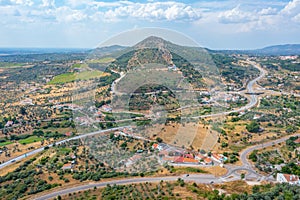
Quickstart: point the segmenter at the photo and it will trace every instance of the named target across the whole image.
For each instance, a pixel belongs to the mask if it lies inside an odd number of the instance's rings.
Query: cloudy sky
[[[223,0],[173,1],[158,1],[154,0],[138,1],[76,0],[0,0],[0,47],[78,47],[89,48],[94,47],[115,35],[123,31],[147,27],[159,27],[178,31],[192,38],[202,46],[214,49],[253,49],[275,44],[300,43],[300,0]]]

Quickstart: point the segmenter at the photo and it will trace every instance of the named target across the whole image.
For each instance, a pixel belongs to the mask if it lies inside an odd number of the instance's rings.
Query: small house
[[[280,183],[288,183],[292,185],[300,185],[300,181],[299,176],[291,174],[289,174],[277,173],[277,176],[276,181]]]

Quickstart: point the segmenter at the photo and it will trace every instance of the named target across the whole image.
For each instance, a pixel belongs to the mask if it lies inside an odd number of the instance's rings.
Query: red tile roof
[[[64,164],[62,168],[63,169],[71,169],[73,167],[71,163],[66,163],[68,164]]]
[[[207,157],[207,158],[204,159],[204,162],[208,164],[212,162],[212,159]]]
[[[218,154],[214,154],[212,155],[215,159],[220,160],[222,157]]]
[[[184,158],[183,162],[186,163],[198,163],[198,161],[192,158]]]
[[[295,175],[285,174],[283,174],[283,175],[288,182],[292,182],[299,181],[299,177]]]
[[[67,136],[71,136],[72,134],[72,132],[66,132],[65,135]]]
[[[294,143],[299,144],[300,142],[300,137],[294,141]]]
[[[184,157],[181,156],[179,157],[174,158],[174,162],[181,163],[185,162],[184,161]]]

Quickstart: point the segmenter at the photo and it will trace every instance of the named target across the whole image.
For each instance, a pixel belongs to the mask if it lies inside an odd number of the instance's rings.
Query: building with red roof
[[[299,176],[295,175],[291,174],[293,175],[289,174],[277,173],[277,179],[276,177],[277,182],[282,183],[288,183],[292,185],[300,185],[300,181]]]

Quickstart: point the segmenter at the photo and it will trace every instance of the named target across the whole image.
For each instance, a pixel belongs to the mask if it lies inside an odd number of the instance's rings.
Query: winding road
[[[53,145],[54,144],[50,144],[48,145],[34,150],[11,159],[1,164],[0,165],[0,169],[1,169],[15,162],[20,161],[27,157],[38,153],[43,151],[45,148],[46,147],[52,147]],[[103,130],[93,132],[76,136],[71,138],[68,138],[54,143],[57,145],[67,142],[72,140],[81,139],[85,137],[91,136],[103,133],[105,133],[109,132],[114,131],[128,127],[129,126],[122,126],[124,127],[120,127]]]
[[[185,181],[192,181],[198,183],[204,183],[209,184],[213,179],[214,183],[221,183],[222,181],[223,180],[214,177],[214,176],[207,174],[191,174],[187,177],[186,175],[176,176],[156,177],[134,178],[130,178],[126,179],[109,181],[96,183],[83,183],[82,185],[57,191],[37,197],[36,196],[35,200],[39,200],[52,199],[60,195],[60,196],[84,190],[92,189],[95,187],[104,187],[108,184],[112,185],[116,184],[117,185],[132,184],[136,183],[155,182],[160,182],[161,180],[166,181],[175,181],[179,178],[183,179]]]
[[[57,197],[58,195],[62,196],[71,193],[78,192],[78,191],[91,189],[95,187],[103,187],[110,183],[110,185],[117,184],[127,184],[149,182],[158,182],[162,180],[167,181],[176,181],[179,177],[186,181],[192,181],[198,183],[218,183],[235,180],[239,180],[240,178],[236,172],[243,170],[248,171],[248,175],[254,175],[257,179],[262,180],[267,178],[257,173],[251,164],[247,159],[247,157],[252,151],[277,144],[286,141],[290,136],[279,139],[254,146],[248,148],[243,151],[240,156],[242,162],[242,166],[226,165],[225,166],[228,170],[227,174],[221,177],[216,177],[212,175],[206,174],[192,174],[188,176],[183,175],[179,176],[155,177],[135,178],[131,178],[101,182],[87,183],[82,183],[82,185],[72,187],[55,191],[48,191],[44,194],[40,194],[34,199],[38,200],[51,199]],[[192,118],[197,118],[216,117],[229,114],[233,112],[238,112],[243,111],[249,109],[253,107],[258,103],[258,99],[257,95],[249,94],[249,103],[245,106],[234,110],[218,113],[199,116]],[[260,71],[260,75],[256,78],[248,82],[247,87],[248,93],[254,93],[253,85],[262,78],[266,75],[266,71],[253,61],[248,60],[248,62],[258,69]],[[125,128],[126,126],[104,130],[98,131],[77,136],[60,141],[55,144],[60,144],[69,141],[107,132],[114,131]],[[12,159],[0,165],[0,169],[10,165],[14,161],[20,161],[28,156],[33,155],[40,152],[44,150],[44,147],[40,148]],[[112,91],[116,93],[115,87],[117,82],[119,82],[124,75],[122,74],[120,78],[112,84]],[[53,143],[47,146],[52,147]],[[295,136],[300,136],[300,134],[296,134]]]
[[[149,182],[158,182],[162,180],[167,181],[176,181],[179,177],[186,181],[190,181],[198,183],[202,183],[206,184],[213,183],[219,183],[231,181],[236,180],[240,180],[240,175],[236,173],[239,171],[247,171],[246,177],[253,178],[260,180],[266,180],[267,177],[261,175],[255,171],[252,166],[247,159],[248,154],[255,150],[267,147],[286,141],[289,137],[294,136],[300,136],[300,134],[296,134],[265,143],[247,148],[241,154],[241,160],[243,164],[242,166],[238,166],[228,165],[225,166],[228,171],[225,175],[221,177],[217,177],[213,175],[209,174],[191,174],[187,177],[186,175],[176,176],[155,177],[135,178],[130,178],[118,180],[109,181],[94,183],[83,183],[82,185],[56,191],[51,192],[47,194],[40,195],[34,199],[39,200],[51,199],[57,197],[59,194],[60,196],[84,190],[92,189],[95,187],[104,187],[108,184],[112,185],[115,184],[119,185],[126,184],[140,183]]]
[[[248,104],[240,108],[231,110],[232,111],[223,111],[225,112],[211,114],[203,115],[192,117],[191,118],[197,119],[211,117],[217,117],[230,114],[231,113],[244,111],[252,108],[258,103],[258,99],[257,95],[252,94],[248,96],[249,101]],[[256,78],[248,82],[247,87],[248,94],[249,93],[254,93],[253,85],[263,78],[266,74],[266,71],[262,68],[256,63],[252,61],[248,60],[247,60],[249,64],[250,64],[254,67],[260,71],[260,75]],[[246,91],[241,91],[237,93],[240,94],[244,94],[245,96]]]
[[[211,114],[198,116],[191,118],[199,118],[216,117],[225,115],[229,114],[233,112],[237,112],[249,109],[253,107],[257,104],[258,100],[256,95],[251,95],[250,98],[250,102],[245,106],[238,109],[233,110],[225,112]],[[36,149],[32,151],[11,159],[1,164],[0,165],[0,169],[4,168],[4,167],[8,166],[14,162],[20,161],[28,156],[30,156],[38,153],[43,151],[45,147],[52,147],[53,145],[54,144],[50,144],[50,145]],[[123,126],[125,127],[120,127],[104,130],[97,131],[85,134],[80,135],[70,138],[56,142],[56,144],[61,144],[65,142],[77,139],[80,139],[85,137],[116,130],[118,130],[126,127],[128,126]],[[258,69],[260,71],[260,75],[256,78],[250,81],[249,81],[247,86],[248,92],[253,92],[253,85],[258,81],[265,76],[266,72],[254,62],[248,60],[248,62]],[[115,81],[112,85],[112,91],[116,93],[117,92],[115,88],[117,83],[125,76],[125,74],[121,74],[120,78]]]

